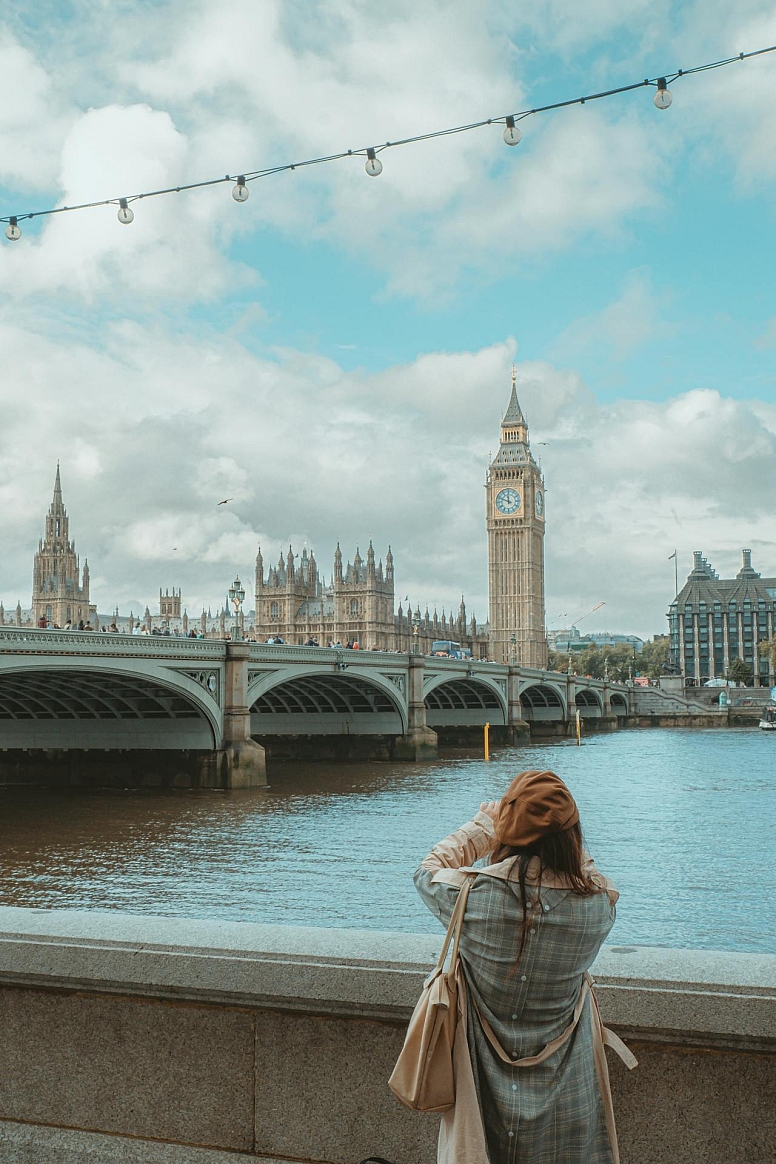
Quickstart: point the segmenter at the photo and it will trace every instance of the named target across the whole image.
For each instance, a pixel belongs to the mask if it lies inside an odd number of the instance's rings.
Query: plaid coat
[[[537,870],[529,868],[526,886],[532,918],[520,964],[513,974],[523,916],[517,881],[510,879],[514,858],[476,870],[466,909],[460,945],[466,999],[459,1023],[460,1045],[456,1052],[456,1107],[441,1118],[439,1161],[450,1164],[616,1164],[618,1158],[613,1123],[607,1131],[606,1103],[596,1064],[595,1030],[602,1030],[594,1001],[585,997],[580,1020],[564,1045],[538,1066],[518,1067],[502,1061],[486,1036],[479,1015],[485,1017],[505,1052],[515,1059],[536,1055],[570,1024],[586,974],[615,920],[616,889],[589,864],[587,868],[601,886],[601,892],[587,898],[573,893],[547,871],[540,886],[535,881]],[[431,911],[447,926],[459,889],[468,876],[464,871],[495,846],[491,819],[479,812],[473,820],[434,847],[415,874],[415,885]],[[602,1087],[608,1093],[608,1076]]]

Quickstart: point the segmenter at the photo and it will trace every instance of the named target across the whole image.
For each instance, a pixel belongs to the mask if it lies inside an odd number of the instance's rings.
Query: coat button
[[[530,930],[530,934],[535,935],[537,931],[536,932],[536,928],[531,928]]]
[[[527,982],[527,976],[525,975],[521,975],[521,981],[525,982],[526,980]]]
[[[511,1017],[514,1021],[518,1017],[516,1013],[513,1013]]]
[[[512,1086],[512,1090],[515,1091],[518,1089],[518,1085],[513,1083]]]
[[[508,1135],[510,1138],[514,1136],[514,1132],[510,1130],[508,1133]]]
[[[550,908],[549,905],[544,904],[544,911],[547,912],[548,912]]]

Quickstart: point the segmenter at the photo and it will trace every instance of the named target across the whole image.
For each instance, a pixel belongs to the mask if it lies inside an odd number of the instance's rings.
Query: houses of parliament
[[[472,656],[542,668],[547,665],[544,590],[545,489],[542,474],[531,452],[528,427],[518,399],[513,366],[511,394],[501,425],[499,448],[488,467],[486,478],[486,521],[488,552],[489,617],[486,625],[468,616],[463,598],[457,611],[448,614],[395,604],[395,566],[391,547],[379,561],[370,540],[365,559],[357,549],[352,561],[344,562],[339,543],[335,550],[332,573],[326,581],[312,551],[295,554],[292,548],[266,571],[260,548],[255,561],[255,609],[247,614],[230,611],[228,600],[216,611],[189,617],[179,590],[159,592],[159,613],[100,615],[91,600],[88,562],[81,569],[63,499],[60,470],[57,465],[53,498],[45,522],[45,530],[34,558],[31,608],[23,609],[20,602],[8,613],[0,601],[0,625],[47,627],[84,627],[125,631],[161,629],[176,634],[227,637],[235,626],[251,640],[283,639],[286,643],[357,643],[361,648],[393,651],[430,650],[433,641],[452,640],[471,650]]]

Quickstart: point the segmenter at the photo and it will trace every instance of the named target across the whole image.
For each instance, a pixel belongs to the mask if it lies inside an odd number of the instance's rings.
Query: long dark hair
[[[602,888],[583,869],[584,850],[581,826],[578,822],[566,830],[545,835],[528,845],[519,847],[499,845],[490,858],[493,864],[515,856],[518,876],[519,893],[523,914],[518,955],[509,977],[516,972],[522,956],[528,931],[534,916],[529,910],[526,888],[526,877],[529,863],[536,856],[539,860],[539,874],[537,878],[537,904],[532,909],[540,908],[540,884],[544,870],[550,870],[561,877],[572,892],[581,896],[590,896],[601,892]]]

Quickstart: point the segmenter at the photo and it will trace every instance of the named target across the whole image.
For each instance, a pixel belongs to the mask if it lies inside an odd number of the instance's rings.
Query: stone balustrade
[[[432,1164],[435,1158],[435,1118],[405,1111],[385,1086],[421,983],[438,952],[441,935],[307,929],[139,916],[0,908],[0,1161],[4,1164],[232,1164],[248,1160],[353,1163],[374,1152],[400,1164]],[[610,1063],[624,1164],[772,1164],[776,1132],[776,956],[605,946],[594,968],[604,1018],[627,1039],[641,1063],[629,1074],[615,1058]]]

